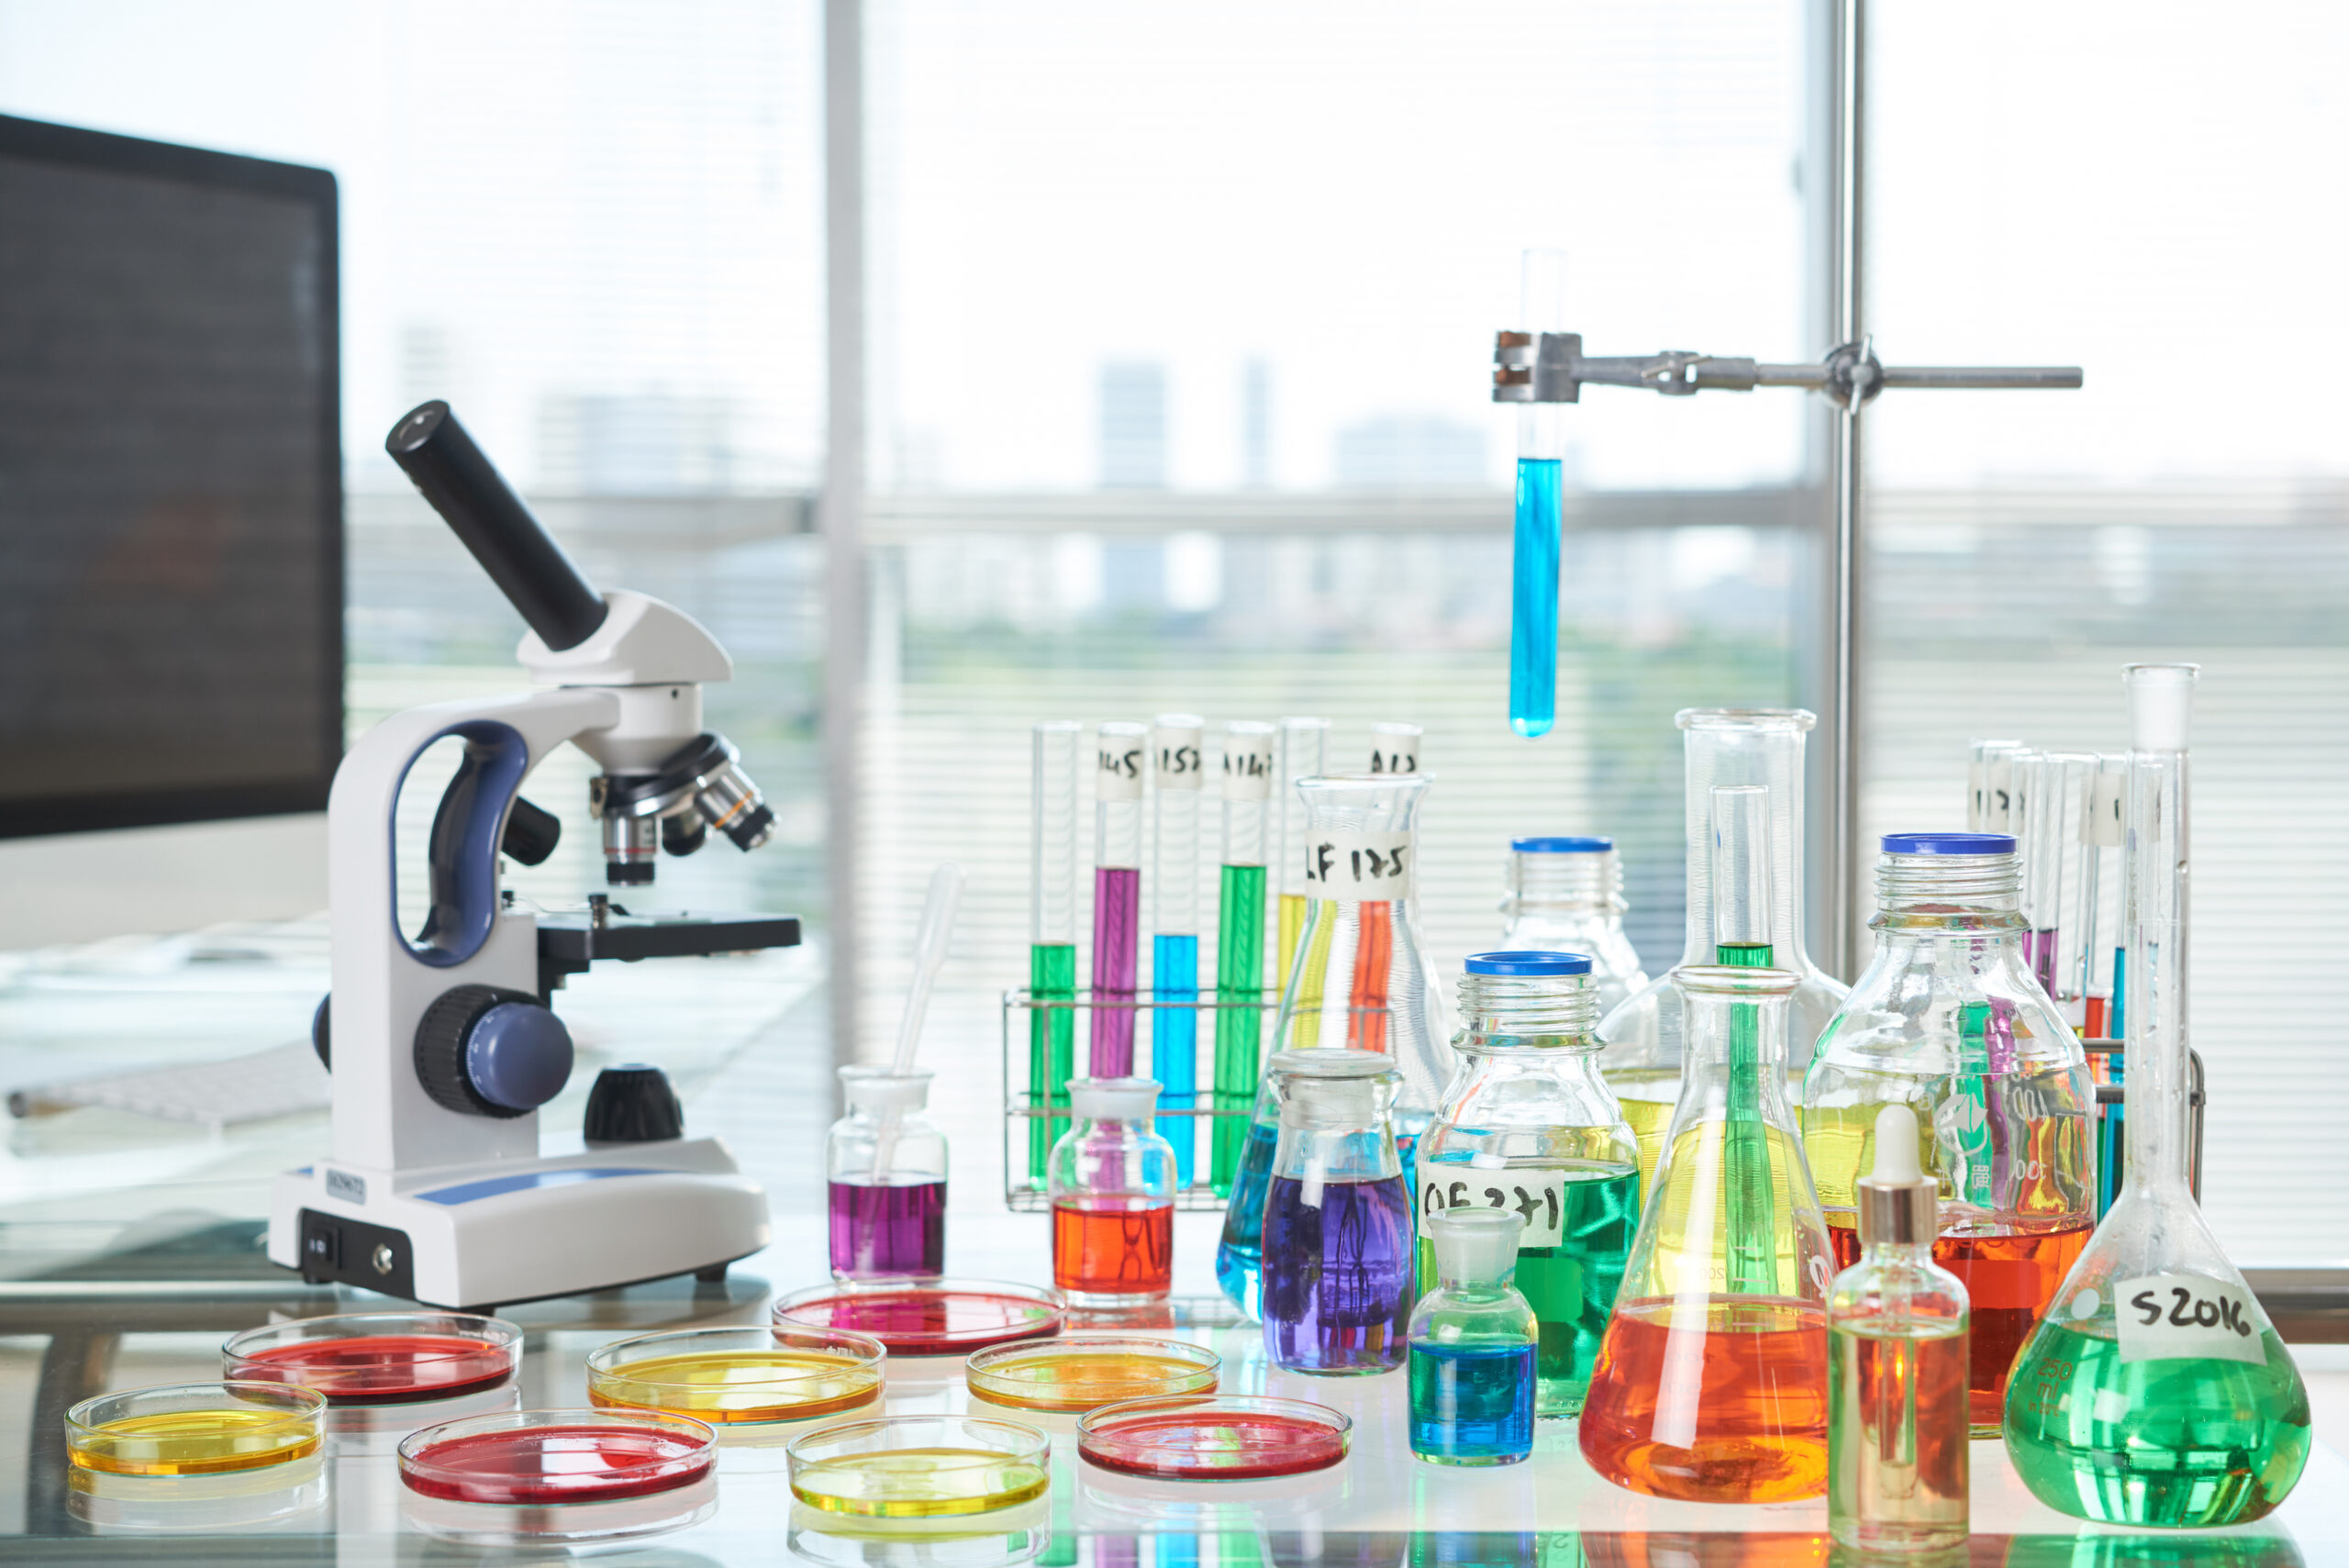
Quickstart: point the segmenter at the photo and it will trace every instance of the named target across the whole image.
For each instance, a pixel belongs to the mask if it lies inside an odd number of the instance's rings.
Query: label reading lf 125
[[[1311,896],[1342,901],[1402,899],[1410,895],[1414,856],[1408,832],[1334,831],[1309,835],[1304,844],[1306,892]]]

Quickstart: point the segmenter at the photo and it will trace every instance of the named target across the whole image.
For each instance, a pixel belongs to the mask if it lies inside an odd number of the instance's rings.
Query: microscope
[[[386,449],[529,623],[517,656],[534,684],[528,693],[424,706],[388,717],[353,745],[336,773],[328,804],[332,989],[314,1020],[314,1041],[332,1077],[332,1153],[275,1181],[267,1255],[313,1283],[343,1283],[445,1307],[485,1307],[692,1273],[708,1281],[771,1240],[766,1199],[717,1138],[686,1138],[678,1099],[657,1067],[613,1066],[595,1084],[577,1146],[541,1148],[539,1109],[563,1090],[573,1068],[572,1039],[551,1006],[553,991],[596,961],[730,953],[798,943],[796,917],[638,917],[597,893],[584,916],[552,917],[516,904],[500,887],[502,856],[536,865],[554,851],[562,821],[518,793],[535,765],[567,741],[598,765],[588,805],[601,824],[608,884],[631,890],[653,882],[656,852],[691,854],[716,830],[747,851],[767,841],[774,818],[726,740],[703,728],[701,685],[730,678],[731,660],[705,628],[666,603],[628,591],[599,595],[509,488],[443,402],[417,407],[393,428]],[[409,771],[429,747],[453,737],[463,756],[440,799],[426,848],[429,911],[411,934],[398,918],[395,807]]]

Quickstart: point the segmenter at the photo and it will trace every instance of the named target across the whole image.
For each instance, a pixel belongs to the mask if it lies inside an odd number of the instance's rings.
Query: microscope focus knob
[[[584,1137],[588,1143],[629,1143],[670,1140],[684,1135],[682,1105],[664,1073],[657,1067],[640,1063],[627,1063],[603,1069],[591,1091],[585,1109]]]
[[[434,1002],[418,1023],[414,1051],[417,1077],[430,1099],[452,1111],[497,1118],[518,1117],[552,1099],[566,1084],[573,1065],[573,1042],[562,1021],[529,994],[474,984],[451,988]]]

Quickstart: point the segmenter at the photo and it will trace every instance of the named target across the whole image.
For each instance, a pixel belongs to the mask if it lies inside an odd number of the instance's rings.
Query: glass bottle
[[[1758,785],[1770,792],[1769,875],[1774,902],[1767,924],[1775,967],[1798,977],[1789,1007],[1787,1072],[1798,1086],[1817,1039],[1849,991],[1809,962],[1804,948],[1803,842],[1805,817],[1804,739],[1817,720],[1801,709],[1687,709],[1675,716],[1684,735],[1687,877],[1687,942],[1683,965],[1709,966],[1722,962],[1713,926],[1711,801],[1715,786]],[[1679,1087],[1685,1033],[1680,993],[1666,974],[1603,1017],[1598,1030],[1607,1046],[1599,1064],[1641,1142],[1643,1190],[1650,1185]]]
[[[1160,1301],[1169,1294],[1175,1172],[1173,1150],[1151,1127],[1160,1086],[1153,1079],[1130,1078],[1077,1078],[1068,1084],[1075,1126],[1054,1145],[1049,1163],[1054,1284],[1078,1307],[1123,1307]]]
[[[2018,1474],[2041,1502],[2076,1518],[2113,1525],[2215,1528],[2260,1518],[2280,1504],[2298,1482],[2310,1447],[2309,1398],[2291,1356],[2205,1221],[2188,1182],[2188,728],[2195,665],[2137,665],[2127,668],[2132,736],[2127,780],[2124,879],[2129,1162],[2124,1186],[2022,1351],[2010,1385],[2003,1432]]]
[[[1921,1168],[1936,1176],[1943,1197],[1934,1260],[1965,1282],[1972,1304],[1970,1396],[1974,1435],[1997,1435],[2009,1373],[2026,1337],[2084,1247],[2096,1220],[2091,1080],[2081,1045],[2032,972],[2025,949],[2015,839],[2000,834],[1892,833],[1881,839],[1874,954],[1845,1005],[1822,1037],[1803,1092],[1803,1136],[1840,1267],[1858,1261],[1856,1181],[1875,1158],[1872,1143],[1878,1110],[1887,1103],[1909,1106],[1921,1128]]]
[[[851,1065],[839,1070],[849,1111],[829,1129],[825,1145],[830,1267],[838,1280],[942,1275],[948,1161],[946,1139],[924,1115],[930,1072],[896,1073],[880,1067]]]
[[[1420,1227],[1417,1275],[1421,1289],[1432,1287],[1440,1268],[1431,1237],[1435,1218],[1462,1207],[1505,1208],[1520,1215],[1514,1281],[1539,1320],[1538,1413],[1546,1418],[1579,1412],[1638,1221],[1637,1144],[1597,1069],[1596,993],[1590,959],[1581,954],[1513,951],[1472,955],[1459,986],[1464,1026],[1453,1042],[1466,1062],[1419,1147],[1414,1189]]]
[[[1649,984],[1637,953],[1624,933],[1621,867],[1610,838],[1570,837],[1522,837],[1512,840],[1507,894],[1501,906],[1506,924],[1500,947],[1507,950],[1563,951],[1584,954],[1592,960],[1591,981],[1601,1018]]]
[[[1422,1245],[1432,1249],[1435,1280],[1413,1310],[1408,1327],[1409,1444],[1415,1456],[1431,1462],[1462,1467],[1518,1463],[1531,1455],[1534,1429],[1537,1323],[1533,1308],[1512,1284],[1525,1218],[1514,1209],[1466,1207],[1437,1212],[1425,1224]]]
[[[1963,1545],[1968,1535],[1967,1299],[1963,1283],[1931,1260],[1937,1227],[1937,1187],[1917,1160],[1920,1134],[1913,1111],[1895,1103],[1878,1111],[1873,1172],[1857,1184],[1862,1260],[1834,1278],[1830,1293],[1830,1532],[1835,1542],[1865,1552],[1943,1551]]]
[[[1324,1048],[1278,1052],[1271,1064],[1278,1112],[1278,1142],[1264,1202],[1262,1318],[1267,1354],[1282,1369],[1319,1375],[1375,1374],[1402,1365],[1412,1296],[1412,1222],[1395,1140],[1393,1110],[1402,1081],[1394,1061],[1378,1052]]]
[[[1785,1022],[1801,977],[1774,969],[1688,965],[1674,972],[1688,1042],[1685,1082],[1579,1421],[1580,1450],[1598,1473],[1633,1491],[1689,1501],[1772,1503],[1820,1496],[1827,1480],[1827,1237],[1784,1087]]]

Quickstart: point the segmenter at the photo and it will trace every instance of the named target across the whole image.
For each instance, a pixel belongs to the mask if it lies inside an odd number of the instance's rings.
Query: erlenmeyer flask
[[[2105,1523],[2200,1529],[2257,1519],[2277,1507],[2299,1479],[2311,1444],[2306,1388],[2278,1335],[2205,1222],[2187,1178],[2188,723],[2195,665],[2137,665],[2127,668],[2132,738],[2127,778],[2124,900],[2129,1164],[2123,1187],[2025,1346],[2009,1381],[2003,1432],[2017,1472],[2039,1500],[2073,1517]]]
[[[1696,1502],[1775,1503],[1823,1496],[1828,1478],[1828,1238],[1785,1089],[1786,1018],[1801,978],[1777,969],[1687,965],[1673,973],[1688,1049],[1681,1095],[1602,1344],[1579,1426],[1581,1451],[1598,1473],[1633,1491]]]
[[[1727,962],[1718,951],[1711,888],[1712,791],[1719,786],[1758,785],[1769,790],[1769,880],[1773,898],[1765,939],[1772,946],[1771,966],[1797,978],[1788,1010],[1787,1073],[1796,1094],[1818,1038],[1850,989],[1817,969],[1804,948],[1803,851],[1805,736],[1817,720],[1801,709],[1687,709],[1675,715],[1685,737],[1687,941],[1682,965],[1709,966]],[[1598,1031],[1606,1045],[1599,1065],[1640,1141],[1644,1192],[1652,1188],[1655,1165],[1678,1093],[1685,1038],[1681,996],[1667,973],[1602,1018]]]

